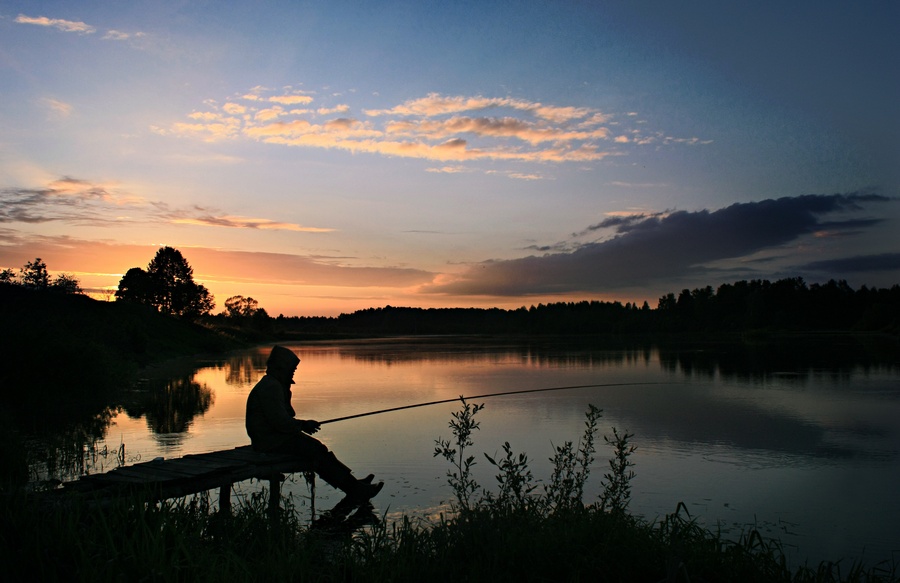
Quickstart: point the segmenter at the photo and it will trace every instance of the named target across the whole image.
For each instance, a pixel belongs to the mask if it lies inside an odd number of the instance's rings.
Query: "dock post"
[[[222,514],[231,514],[231,483],[227,484],[223,484],[219,490],[219,512]]]
[[[277,515],[280,508],[281,489],[281,485],[285,477],[280,473],[273,473],[269,478],[270,491],[269,504],[268,510],[273,517]]]

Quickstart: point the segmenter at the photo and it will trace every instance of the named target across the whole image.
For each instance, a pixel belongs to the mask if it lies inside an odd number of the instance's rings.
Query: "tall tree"
[[[145,271],[138,268],[131,268],[121,280],[116,295],[118,299],[134,301],[151,305],[166,314],[192,318],[207,314],[215,307],[214,298],[204,286],[193,282],[193,270],[180,251],[171,247],[164,247],[159,249]]]
[[[50,281],[46,263],[38,257],[32,262],[27,262],[22,271],[22,282],[26,287],[30,287],[38,289],[45,289],[49,287]]]
[[[153,306],[155,307],[154,299],[153,286],[150,277],[146,271],[138,267],[134,267],[129,269],[121,279],[115,294],[117,300],[121,300]]]
[[[240,295],[236,295],[228,298],[225,302],[225,315],[231,318],[252,317],[259,311],[258,302],[251,297],[245,297]]]

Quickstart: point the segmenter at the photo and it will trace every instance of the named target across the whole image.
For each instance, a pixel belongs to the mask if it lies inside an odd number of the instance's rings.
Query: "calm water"
[[[458,344],[435,339],[291,344],[300,356],[293,401],[298,417],[322,420],[422,402],[507,391],[594,384],[605,386],[482,399],[481,430],[474,435],[478,482],[493,489],[494,471],[480,453],[496,454],[507,440],[516,452],[527,452],[536,478],[548,479],[553,445],[580,438],[588,403],[604,409],[600,434],[609,434],[611,426],[634,434],[635,462],[631,510],[651,519],[673,512],[680,501],[705,525],[736,536],[748,525],[782,541],[793,561],[856,558],[875,563],[900,550],[900,423],[900,370],[895,363],[834,364],[828,357],[796,362],[783,353],[764,356],[707,353],[675,354],[652,349],[631,351],[509,344]],[[268,347],[241,352],[221,361],[195,363],[172,376],[146,380],[114,417],[97,449],[118,450],[124,445],[126,463],[234,447],[249,443],[243,424],[245,399],[263,371]],[[324,425],[317,436],[360,476],[372,472],[387,485],[375,500],[378,510],[394,518],[403,513],[425,517],[446,510],[452,493],[446,483],[447,461],[433,457],[435,439],[452,437],[447,423],[458,402],[383,414]],[[611,450],[601,440],[586,502],[595,501]],[[298,475],[284,486],[302,512],[309,512],[309,491]],[[320,480],[315,501],[318,511],[330,507],[340,496]],[[115,467],[115,456],[95,456],[90,472]],[[234,499],[251,494],[257,485],[248,482],[235,486]]]

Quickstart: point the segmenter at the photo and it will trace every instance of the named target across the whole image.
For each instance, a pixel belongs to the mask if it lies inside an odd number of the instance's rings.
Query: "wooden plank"
[[[167,480],[189,478],[194,476],[177,471],[175,468],[156,466],[155,467],[133,468],[123,468],[110,472],[110,475],[122,474],[139,476],[143,476],[149,481],[163,481]]]
[[[168,470],[179,473],[187,477],[198,477],[210,474],[218,474],[230,472],[233,466],[229,466],[218,464],[191,464],[186,462],[182,463],[174,463],[181,460],[174,460],[171,464],[167,466]]]
[[[170,460],[153,460],[114,469],[104,474],[85,476],[79,480],[64,485],[72,491],[95,492],[101,495],[117,496],[145,489],[147,498],[156,500],[185,496],[214,489],[229,492],[231,484],[251,479],[278,479],[280,474],[310,471],[310,465],[289,454],[270,454],[253,451],[252,446],[240,446],[233,449],[188,455]]]
[[[124,474],[113,476],[109,474],[98,474],[100,475],[88,476],[83,477],[78,481],[69,484],[77,484],[86,485],[91,488],[101,488],[114,483],[124,483],[145,484],[149,482],[141,477],[137,477]]]
[[[227,468],[234,466],[233,462],[205,458],[201,459],[176,458],[172,460],[167,460],[166,463],[180,467],[195,467],[206,471],[210,471]]]
[[[160,481],[167,479],[173,479],[173,477],[182,477],[180,476],[173,476],[165,471],[163,468],[156,468],[122,467],[109,472],[105,475],[110,477],[123,476],[128,476],[142,479],[148,482]]]
[[[236,452],[229,451],[225,452],[215,452],[212,454],[207,454],[206,459],[217,461],[225,461],[233,463],[265,463],[266,458],[260,456],[260,454],[252,452]]]
[[[267,463],[271,461],[278,461],[290,459],[295,459],[291,454],[267,453],[263,453],[254,451],[248,448],[236,448],[232,450],[224,450],[206,453],[207,454],[194,454],[194,456],[201,456],[211,459],[221,459],[236,460],[254,463]],[[189,459],[193,456],[183,456]]]
[[[213,474],[227,472],[228,468],[205,468],[183,464],[178,464],[171,463],[164,465],[156,465],[152,467],[141,468],[140,472],[146,472],[151,475],[158,476],[162,479],[179,479],[199,477],[208,474]]]

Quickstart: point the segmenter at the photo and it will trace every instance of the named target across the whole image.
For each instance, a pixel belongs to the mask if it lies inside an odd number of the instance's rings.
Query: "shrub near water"
[[[434,561],[428,565],[429,575],[441,579],[490,580],[654,581],[898,581],[897,564],[882,564],[867,570],[860,564],[823,563],[814,568],[790,568],[778,542],[764,539],[757,530],[749,531],[736,541],[727,541],[693,522],[684,504],[656,524],[627,513],[633,471],[631,434],[612,428],[612,435],[603,438],[614,450],[597,503],[583,504],[584,489],[594,457],[594,442],[601,410],[591,405],[586,415],[584,436],[576,445],[569,441],[555,448],[551,481],[540,491],[534,483],[525,454],[516,455],[506,442],[502,459],[485,458],[499,469],[497,494],[482,491],[469,474],[475,458],[465,452],[473,446],[472,433],[480,427],[474,417],[483,406],[462,402],[462,407],[449,424],[456,441],[437,439],[435,452],[452,464],[447,479],[455,494],[457,515],[432,529],[428,536],[441,542],[435,545]]]

